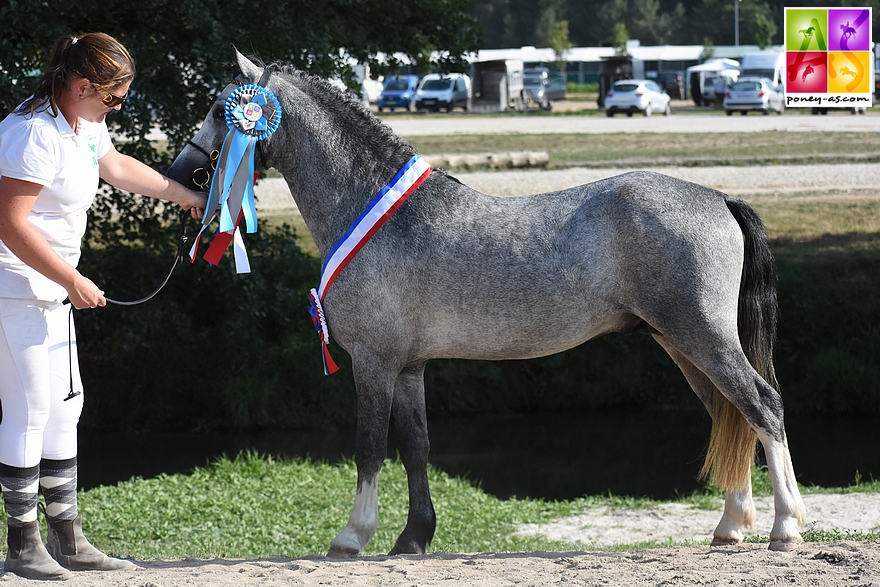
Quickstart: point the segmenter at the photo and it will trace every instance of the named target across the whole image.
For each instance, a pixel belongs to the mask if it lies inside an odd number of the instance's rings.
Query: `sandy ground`
[[[202,586],[225,587],[270,586],[463,586],[486,587],[564,585],[588,586],[657,587],[716,585],[744,587],[776,585],[836,587],[866,587],[880,585],[880,545],[845,541],[823,544],[810,544],[793,553],[773,553],[758,545],[746,545],[721,549],[708,547],[684,547],[644,550],[632,553],[605,552],[446,554],[405,557],[371,557],[348,561],[329,561],[323,558],[246,561],[224,560],[190,560],[146,563],[140,571],[113,573],[80,572],[66,584],[99,587],[143,587]],[[1,585],[31,585],[35,582],[5,574],[0,580]]]
[[[705,546],[657,548],[624,553],[609,550],[560,552],[452,554],[431,554],[423,556],[373,556],[341,561],[319,557],[261,560],[215,560],[141,561],[139,570],[130,572],[79,572],[66,584],[96,587],[161,587],[184,586],[200,587],[297,586],[478,586],[485,587],[554,585],[648,587],[719,585],[743,587],[772,585],[869,587],[880,585],[880,543],[837,541],[822,543],[808,543],[789,553],[770,552],[764,544],[745,544],[734,547],[716,548]],[[0,585],[31,585],[35,583],[5,572],[0,578]],[[866,508],[847,506],[857,521],[865,511],[878,512],[875,497]],[[658,516],[657,512],[644,512],[639,518],[639,525],[650,530]],[[684,521],[689,517],[682,511],[666,511],[659,516]],[[812,502],[834,504],[839,496],[825,496]],[[630,512],[627,520],[635,521]]]
[[[741,587],[770,585],[880,587],[880,543],[845,541],[804,544],[792,553],[771,553],[764,544],[746,544],[734,547],[691,546],[647,549],[629,553],[613,552],[610,545],[651,539],[698,540],[708,539],[721,511],[697,510],[681,504],[665,504],[654,510],[616,510],[597,508],[553,524],[523,526],[520,531],[580,542],[600,550],[559,552],[446,554],[436,553],[423,556],[372,556],[340,561],[318,556],[294,559],[138,561],[139,571],[106,573],[78,572],[68,585],[99,587],[232,587],[298,585],[309,586],[481,586],[485,587],[558,585],[644,587],[730,585]],[[880,531],[880,495],[876,494],[804,495],[812,529]],[[757,499],[758,518],[757,532],[766,536],[772,523],[772,498]],[[31,581],[6,573],[0,576],[0,585],[34,585]]]

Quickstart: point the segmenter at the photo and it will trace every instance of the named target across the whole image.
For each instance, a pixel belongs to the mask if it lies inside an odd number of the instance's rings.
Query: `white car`
[[[761,111],[765,116],[774,110],[781,115],[785,108],[783,91],[780,86],[776,86],[767,78],[741,78],[729,86],[724,97],[723,106],[727,115],[732,115],[734,111],[740,111],[742,115],[746,115],[749,110]]]
[[[646,116],[650,116],[655,112],[659,112],[666,116],[670,114],[670,97],[655,81],[643,79],[618,80],[607,93],[604,100],[604,107],[606,111],[606,116],[611,117],[618,112],[626,112],[629,117],[635,112],[639,112]]]

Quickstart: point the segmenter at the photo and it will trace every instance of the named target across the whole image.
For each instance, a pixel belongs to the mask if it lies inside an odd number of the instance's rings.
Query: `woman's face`
[[[107,114],[112,110],[120,110],[122,106],[121,103],[110,106],[106,104],[115,102],[114,98],[121,98],[127,95],[131,82],[127,82],[110,90],[103,90],[90,84],[84,95],[81,105],[81,110],[79,117],[90,122],[103,122]]]

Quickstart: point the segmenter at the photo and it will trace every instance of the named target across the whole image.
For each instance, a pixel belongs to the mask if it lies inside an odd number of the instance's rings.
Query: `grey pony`
[[[374,535],[378,522],[378,483],[392,414],[409,483],[408,520],[391,554],[424,554],[437,526],[426,473],[429,450],[423,379],[426,362],[432,358],[525,359],[560,352],[607,333],[641,331],[653,337],[670,355],[714,420],[703,474],[727,493],[722,518],[714,532],[713,545],[739,544],[755,519],[750,477],[757,439],[763,446],[776,500],[770,549],[793,550],[801,541],[799,530],[807,519],[790,457],[772,360],[776,329],[775,271],[762,222],[745,202],[708,188],[656,173],[632,172],[569,189],[522,197],[493,197],[476,191],[436,169],[339,274],[323,301],[331,337],[350,354],[357,397],[356,463],[358,472],[357,490],[349,522],[331,542],[329,556],[357,556]],[[280,101],[284,115],[277,133],[262,142],[262,163],[282,173],[323,259],[380,190],[416,152],[360,104],[325,81],[279,64],[267,85]],[[208,151],[219,147],[228,129],[223,118],[224,101],[236,86],[230,84],[219,96],[192,142]],[[200,150],[188,145],[176,159],[168,175],[186,183],[205,158]],[[256,83],[264,68],[235,51],[239,82]]]

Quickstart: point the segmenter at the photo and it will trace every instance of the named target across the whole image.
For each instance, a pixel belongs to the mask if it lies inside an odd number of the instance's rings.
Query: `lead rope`
[[[190,211],[183,211],[181,214],[180,232],[178,238],[178,249],[173,263],[169,271],[164,280],[152,293],[140,299],[132,301],[120,301],[109,298],[105,296],[105,300],[110,303],[123,306],[131,306],[140,304],[150,300],[162,290],[169,280],[179,261],[187,255],[186,250],[186,246],[188,242],[188,238],[186,235],[186,221]]]
[[[162,283],[150,294],[137,300],[131,301],[121,301],[112,299],[105,296],[105,300],[110,303],[123,306],[131,306],[140,304],[150,300],[158,294],[168,282],[179,261],[186,255],[186,246],[188,242],[188,238],[186,235],[186,222],[189,212],[184,210],[181,214],[180,230],[178,240],[178,249],[172,266]],[[81,394],[83,391],[74,391],[73,372],[72,340],[73,332],[73,316],[74,308],[71,302],[68,319],[68,348],[69,370],[69,392],[63,401],[67,401]]]
[[[68,318],[68,344],[69,366],[69,383],[70,387],[69,392],[63,401],[67,401],[81,394],[81,391],[74,392],[73,385],[73,376],[72,369],[73,363],[72,350],[73,318],[73,312],[74,308],[71,302]]]

